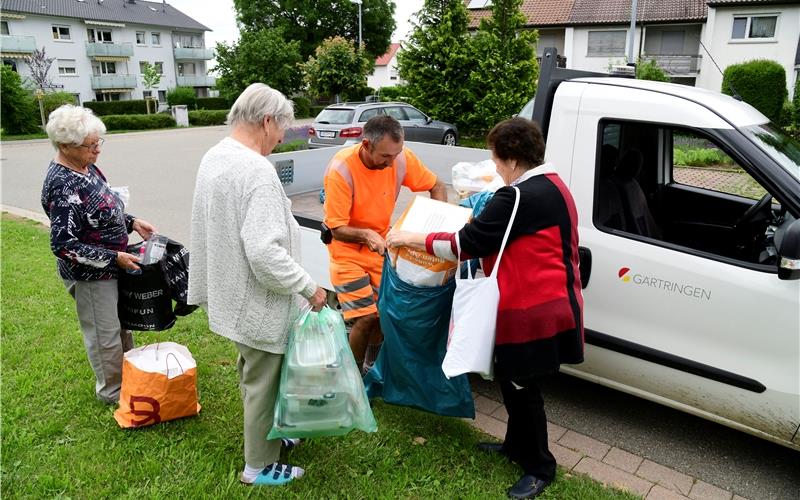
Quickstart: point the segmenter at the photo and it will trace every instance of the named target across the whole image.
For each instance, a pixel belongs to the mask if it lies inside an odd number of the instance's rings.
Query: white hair
[[[274,119],[279,128],[286,129],[291,125],[294,119],[294,111],[293,102],[285,97],[282,93],[262,83],[253,83],[244,90],[236,100],[227,116],[227,124],[234,126],[244,124],[261,125],[266,117]]]
[[[92,110],[83,107],[67,104],[59,107],[50,113],[46,129],[49,138],[56,149],[61,145],[67,144],[78,145],[82,144],[86,137],[93,134],[100,135],[106,133],[106,127],[102,121],[93,114]]]

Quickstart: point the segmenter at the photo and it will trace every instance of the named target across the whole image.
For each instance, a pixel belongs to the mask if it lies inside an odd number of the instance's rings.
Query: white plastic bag
[[[460,162],[452,167],[452,185],[462,199],[474,193],[487,190],[493,192],[505,184],[497,172],[495,163],[491,159],[475,163],[469,162]]]
[[[462,279],[456,273],[456,288],[454,293],[451,320],[451,328],[446,355],[441,368],[448,379],[465,373],[477,373],[486,378],[492,379],[493,373],[493,357],[497,312],[500,297],[497,278],[501,260],[517,211],[520,196],[519,189],[514,187],[516,194],[515,204],[495,263],[490,276],[481,278],[473,277],[470,268],[467,279]],[[460,255],[460,242],[456,233],[457,251]]]

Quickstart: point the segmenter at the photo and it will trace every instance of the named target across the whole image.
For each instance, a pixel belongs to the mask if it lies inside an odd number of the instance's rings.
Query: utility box
[[[177,126],[182,127],[189,127],[188,113],[188,109],[187,105],[173,105],[171,108],[172,115],[176,122]]]

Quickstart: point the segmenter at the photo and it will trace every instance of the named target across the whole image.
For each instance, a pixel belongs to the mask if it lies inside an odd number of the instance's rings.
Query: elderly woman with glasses
[[[75,303],[87,354],[96,379],[95,392],[98,399],[111,405],[119,401],[123,354],[134,346],[131,332],[121,328],[117,313],[118,290],[117,277],[120,270],[137,270],[138,257],[126,252],[129,233],[135,230],[145,240],[156,230],[150,223],[125,213],[123,201],[107,182],[105,176],[95,164],[101,151],[105,126],[89,109],[71,105],[64,105],[53,111],[46,126],[47,133],[56,151],[55,158],[50,162],[41,193],[42,206],[51,223],[50,236],[51,248],[57,258],[58,271]]]
[[[291,212],[291,206],[274,167],[266,157],[283,139],[285,129],[294,119],[293,105],[282,93],[262,83],[253,83],[235,101],[228,115],[230,135],[211,148],[202,159],[197,173],[191,220],[191,265],[189,269],[189,303],[201,305],[207,312],[211,331],[234,342],[238,351],[239,386],[243,402],[245,466],[239,480],[246,485],[268,486],[285,484],[303,475],[303,468],[279,463],[281,444],[288,448],[297,444],[297,440],[267,440],[266,436],[272,426],[282,361],[288,340],[289,329],[306,300],[317,311],[325,304],[326,294],[300,265],[300,229]]]

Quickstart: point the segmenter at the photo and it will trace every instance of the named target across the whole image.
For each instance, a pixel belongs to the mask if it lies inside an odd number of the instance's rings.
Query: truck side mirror
[[[781,280],[793,280],[800,279],[800,220],[795,220],[786,229],[779,241],[776,241],[779,256],[778,267],[778,275]]]

